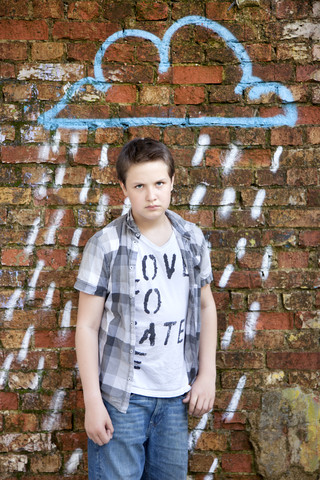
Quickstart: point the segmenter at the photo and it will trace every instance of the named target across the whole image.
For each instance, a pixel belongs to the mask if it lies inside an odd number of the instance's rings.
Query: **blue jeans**
[[[105,404],[114,426],[114,432],[112,440],[107,444],[100,447],[89,439],[88,448],[89,480],[186,480],[188,457],[188,432],[187,409],[186,405],[182,403],[183,396],[172,398],[154,398],[132,394],[128,410],[126,414],[120,412],[107,402]]]

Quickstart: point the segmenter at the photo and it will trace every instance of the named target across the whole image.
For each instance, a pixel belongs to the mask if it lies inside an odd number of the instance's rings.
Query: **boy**
[[[212,276],[209,254],[205,240],[199,228],[168,210],[174,178],[174,163],[170,152],[165,145],[150,138],[137,138],[125,145],[120,153],[116,166],[121,188],[130,201],[131,210],[108,225],[90,239],[86,245],[75,288],[80,290],[76,338],[77,358],[83,387],[85,407],[85,427],[88,437],[89,480],[185,480],[187,472],[188,437],[187,426],[187,403],[190,415],[200,416],[212,409],[215,395],[216,310],[210,287]]]

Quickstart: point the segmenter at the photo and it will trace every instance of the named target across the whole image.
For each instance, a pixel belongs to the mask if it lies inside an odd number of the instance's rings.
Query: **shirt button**
[[[133,352],[132,348],[130,351],[130,354],[134,353]]]

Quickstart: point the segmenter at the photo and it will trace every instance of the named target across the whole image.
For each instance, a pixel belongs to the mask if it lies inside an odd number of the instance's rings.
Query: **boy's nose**
[[[156,198],[155,191],[153,187],[149,187],[148,186],[147,191],[146,197],[148,201],[152,201]]]

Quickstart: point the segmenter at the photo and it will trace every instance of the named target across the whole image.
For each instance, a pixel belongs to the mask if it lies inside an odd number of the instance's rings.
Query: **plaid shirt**
[[[135,332],[135,298],[136,262],[139,238],[141,234],[133,219],[131,211],[112,222],[98,232],[88,241],[84,251],[75,287],[79,291],[106,298],[105,307],[100,326],[99,335],[100,387],[103,397],[120,411],[125,413],[129,404],[134,368],[134,357],[136,337]],[[194,381],[198,368],[198,359],[200,328],[200,297],[201,287],[212,281],[212,274],[209,253],[205,239],[200,229],[192,223],[184,220],[177,214],[168,210],[166,213],[174,229],[184,262],[187,267],[189,278],[189,296],[185,328],[185,358],[190,384]]]

